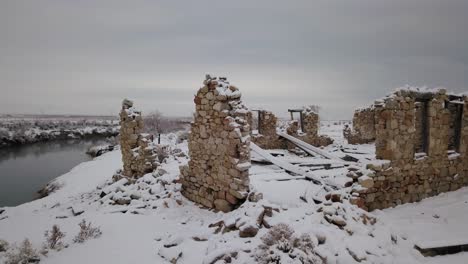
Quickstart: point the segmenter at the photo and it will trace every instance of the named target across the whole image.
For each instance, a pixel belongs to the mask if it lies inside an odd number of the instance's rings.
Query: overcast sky
[[[168,115],[188,116],[193,110],[193,95],[201,85],[206,73],[225,76],[242,91],[244,100],[249,106],[270,109],[283,116],[288,108],[317,103],[322,107],[322,119],[350,119],[354,108],[365,105],[405,84],[417,86],[444,86],[453,91],[460,92],[468,90],[468,0],[416,0],[271,1],[198,1],[42,0],[29,1],[17,0],[0,0],[0,113],[87,114],[118,114],[122,98],[132,98],[138,107],[146,112],[157,109]]]

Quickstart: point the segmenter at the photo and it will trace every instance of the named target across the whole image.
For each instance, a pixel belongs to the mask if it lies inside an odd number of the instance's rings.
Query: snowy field
[[[65,234],[62,242],[67,245],[61,251],[48,249],[46,256],[39,254],[41,263],[113,263],[188,263],[277,263],[266,261],[274,259],[281,263],[468,263],[468,253],[431,257],[424,257],[413,247],[418,244],[457,242],[468,237],[464,223],[468,223],[468,188],[424,200],[419,203],[409,204],[390,209],[368,213],[348,203],[313,202],[314,195],[323,191],[322,187],[302,177],[293,175],[274,165],[254,163],[250,171],[252,191],[263,194],[263,199],[256,202],[247,200],[239,209],[226,214],[201,208],[181,196],[178,180],[179,166],[188,163],[187,150],[187,142],[176,144],[175,134],[163,135],[163,143],[169,145],[172,153],[157,171],[146,175],[133,184],[128,184],[126,180],[112,181],[113,173],[122,166],[120,151],[116,150],[90,161],[79,165],[53,182],[61,187],[48,197],[15,207],[0,209],[0,239],[9,242],[9,250],[0,254],[0,263],[7,262],[7,256],[27,237],[37,251],[43,251],[44,233],[56,223]],[[343,187],[347,180],[344,164],[333,163],[328,169],[317,169],[317,165],[323,164],[325,160],[291,153],[281,149],[269,152],[281,159],[297,165],[334,186]],[[359,166],[364,166],[366,160],[374,159],[374,145],[349,146],[343,142],[340,125],[325,122],[321,132],[334,138],[336,143],[324,149],[337,156],[351,155],[359,160]],[[81,243],[74,243],[73,239],[79,231],[78,223],[84,219],[101,229],[102,235]],[[291,239],[282,239],[271,242],[266,239],[279,224],[289,225]],[[244,237],[253,230],[258,229],[256,237]]]

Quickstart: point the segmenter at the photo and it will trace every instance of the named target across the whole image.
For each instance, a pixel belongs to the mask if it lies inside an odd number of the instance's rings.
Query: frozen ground
[[[256,263],[269,257],[281,257],[280,263],[301,263],[298,256],[307,256],[311,260],[324,260],[329,263],[468,263],[468,253],[430,258],[423,257],[413,246],[417,243],[431,243],[452,241],[467,237],[463,223],[468,223],[468,188],[392,209],[367,213],[346,202],[316,204],[312,199],[314,195],[323,191],[321,187],[299,176],[294,176],[274,165],[263,165],[255,163],[251,170],[251,183],[253,191],[263,194],[263,199],[257,202],[246,202],[235,211],[225,214],[201,208],[179,194],[178,167],[187,163],[187,157],[172,154],[157,172],[148,174],[133,184],[126,184],[124,179],[113,184],[111,177],[121,165],[119,150],[104,154],[92,161],[81,164],[54,182],[61,187],[48,197],[15,207],[0,209],[0,239],[13,243],[19,243],[28,237],[35,248],[40,249],[44,241],[44,232],[56,223],[67,234],[63,240],[69,246],[60,251],[51,251],[45,256],[41,256],[41,263],[169,263],[172,259],[180,263]],[[271,228],[281,223],[289,225],[297,235],[310,234],[310,251],[295,250],[293,254],[284,254],[284,241],[270,248],[273,254],[261,250],[262,239]],[[279,150],[271,152],[278,157],[298,165],[324,180],[337,185],[343,185],[346,180],[343,168],[314,170],[314,165],[324,163],[323,159],[303,157]],[[325,149],[342,157],[347,151],[362,162],[373,157],[373,145],[348,146],[341,140],[341,126],[331,124],[322,128],[322,133],[332,135],[337,142]],[[84,218],[102,230],[102,237],[89,240],[82,244],[73,243],[73,237],[79,232],[78,224]],[[170,145],[175,154],[177,149],[187,152],[187,143],[176,144],[174,135],[163,136],[163,143]],[[256,237],[243,238],[239,235],[250,227],[260,228]],[[6,260],[6,253],[0,253],[0,263]]]

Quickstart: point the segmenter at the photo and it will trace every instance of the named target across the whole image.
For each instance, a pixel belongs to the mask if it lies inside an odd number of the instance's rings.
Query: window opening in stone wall
[[[292,121],[296,120],[294,118],[294,113],[299,113],[299,122],[300,130],[304,133],[306,133],[304,126],[303,114],[303,110],[301,109],[288,109],[289,114],[290,112],[291,119]]]
[[[449,111],[448,130],[448,154],[458,153],[460,148],[462,121],[463,110],[464,102],[456,99],[457,98],[450,98],[454,100],[446,101],[446,107]]]
[[[415,130],[415,143],[414,147],[415,158],[420,158],[428,155],[428,144],[429,146],[428,137],[428,120],[427,101],[416,101],[415,104],[415,118],[414,122]]]
[[[261,122],[261,111],[263,111],[264,110],[254,109],[256,110],[251,110],[252,113],[257,112],[256,116],[254,113],[252,116],[252,125],[251,130],[253,134],[262,134],[260,126]]]

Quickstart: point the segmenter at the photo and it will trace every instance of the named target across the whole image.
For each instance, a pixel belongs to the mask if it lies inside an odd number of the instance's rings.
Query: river
[[[14,206],[34,200],[38,197],[38,190],[42,189],[48,182],[69,171],[78,164],[93,159],[84,152],[92,145],[105,143],[105,139],[101,138],[97,138],[73,140],[60,140],[8,147],[0,148],[0,207],[7,206]]]

